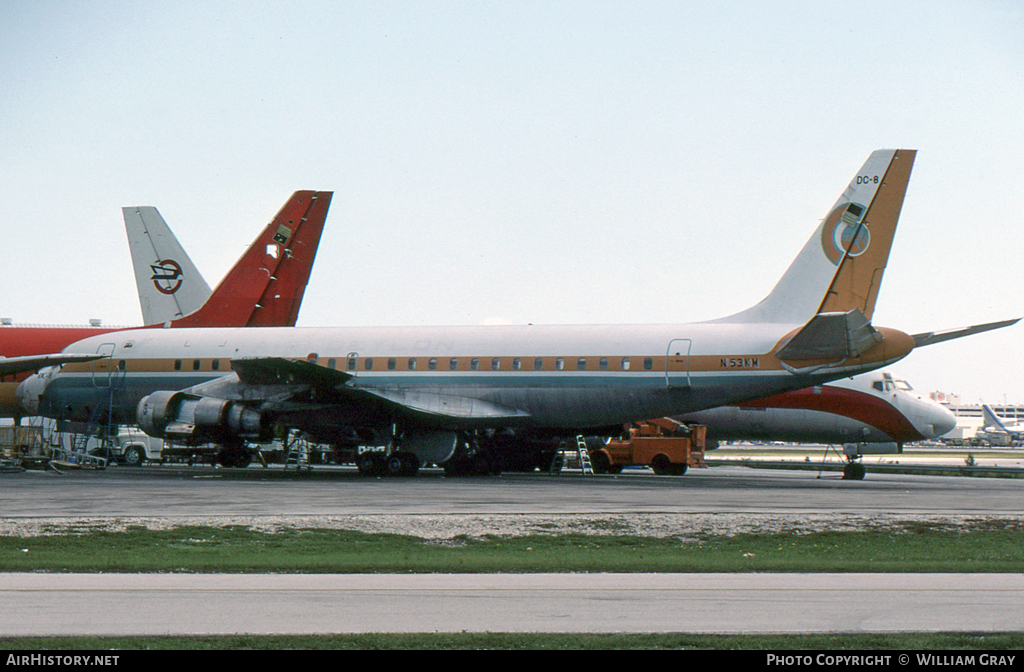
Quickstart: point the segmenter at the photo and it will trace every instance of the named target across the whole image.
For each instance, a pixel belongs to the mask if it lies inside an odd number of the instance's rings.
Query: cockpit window
[[[907,391],[911,391],[913,388],[904,380],[895,380],[894,383],[897,389]]]

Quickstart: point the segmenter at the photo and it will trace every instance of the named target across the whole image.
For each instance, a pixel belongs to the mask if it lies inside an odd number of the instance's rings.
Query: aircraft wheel
[[[415,476],[418,472],[421,466],[421,462],[417,455],[410,453],[405,453],[405,468],[402,476]]]
[[[866,472],[862,463],[854,461],[846,464],[843,470],[843,480],[863,480]]]
[[[385,472],[391,476],[410,476],[415,475],[418,471],[420,464],[418,457],[414,454],[405,452],[394,452],[385,460]]]
[[[669,474],[676,476],[681,476],[685,474],[689,466],[685,463],[670,463]]]
[[[385,459],[379,452],[364,452],[357,457],[356,464],[360,475],[368,477],[380,476],[384,474],[386,469],[386,464]]]

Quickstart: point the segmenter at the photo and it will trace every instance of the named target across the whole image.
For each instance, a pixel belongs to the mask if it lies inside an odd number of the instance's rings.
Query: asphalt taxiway
[[[874,574],[567,574],[393,575],[82,575],[0,574],[0,633],[7,635],[75,635],[300,634],[383,632],[654,632],[733,633],[925,632],[950,631],[997,632],[1024,631],[1024,575]]]
[[[203,516],[441,514],[732,514],[774,514],[795,516],[826,513],[837,516],[906,515],[941,515],[1018,516],[1024,507],[1024,479],[972,478],[869,473],[863,481],[847,481],[835,472],[751,469],[737,466],[692,469],[681,477],[625,472],[621,475],[583,476],[578,473],[544,474],[506,474],[496,477],[447,478],[441,470],[427,470],[413,478],[363,478],[351,468],[321,467],[301,472],[276,468],[218,469],[164,465],[139,468],[111,467],[103,471],[31,472],[0,475],[0,510],[5,518],[56,518],[128,516],[187,517]]]

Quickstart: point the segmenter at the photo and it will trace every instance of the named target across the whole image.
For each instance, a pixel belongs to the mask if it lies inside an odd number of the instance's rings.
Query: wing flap
[[[464,420],[469,419],[524,419],[529,417],[529,412],[477,398],[424,390],[360,388],[361,392],[385,401],[404,411],[438,417]]]

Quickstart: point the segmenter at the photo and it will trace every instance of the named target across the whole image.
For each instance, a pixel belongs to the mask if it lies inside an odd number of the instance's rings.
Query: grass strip
[[[239,527],[180,527],[167,530],[132,529],[27,537],[0,537],[0,572],[97,572],[348,573],[639,572],[1024,572],[1024,531],[1012,523],[979,524],[969,529],[949,530],[927,525],[911,525],[895,531],[830,532],[669,538],[605,535],[582,535],[464,538],[436,542],[408,536],[321,529],[287,529],[273,534]]]

